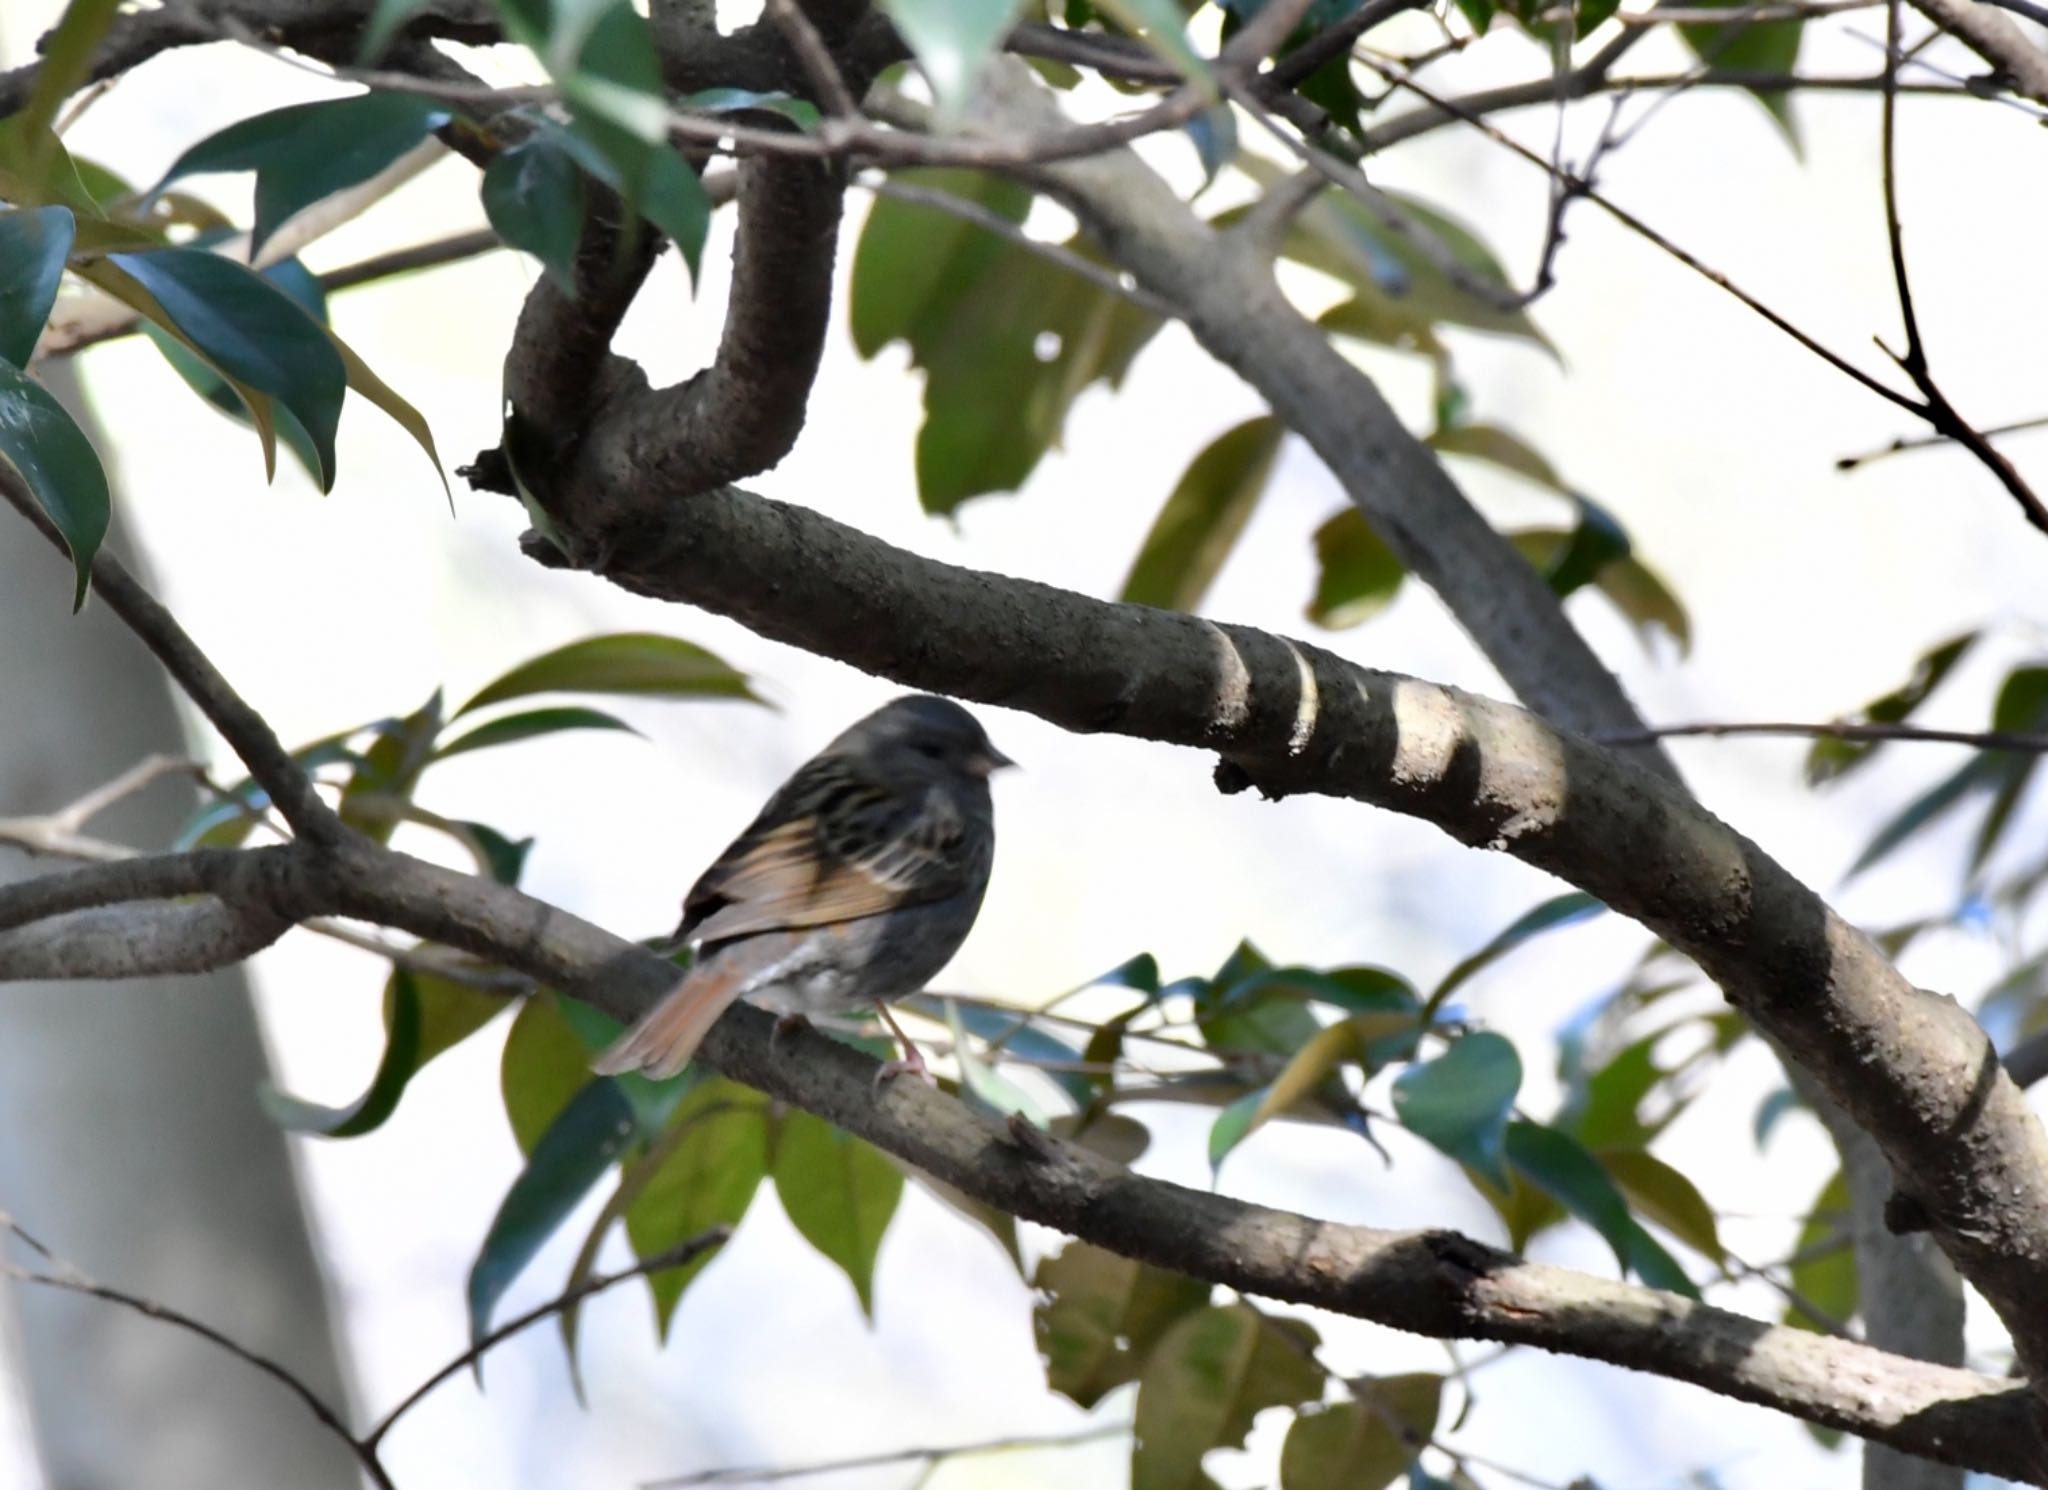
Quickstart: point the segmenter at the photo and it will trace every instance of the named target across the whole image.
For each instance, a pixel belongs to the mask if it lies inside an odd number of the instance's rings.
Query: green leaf
[[[1197,609],[1262,497],[1286,431],[1282,422],[1268,414],[1242,423],[1216,438],[1194,458],[1155,519],[1126,578],[1120,599],[1129,602],[1185,611]]]
[[[258,1093],[265,1110],[282,1128],[334,1138],[359,1136],[380,1127],[396,1109],[409,1080],[437,1056],[485,1026],[508,1006],[509,1000],[434,975],[394,968],[386,987],[386,1047],[368,1089],[354,1102],[340,1109],[304,1101],[266,1085]]]
[[[330,490],[334,475],[334,439],[348,374],[326,331],[286,294],[247,267],[201,249],[167,248],[144,253],[111,255],[110,262],[144,287],[172,322],[209,360],[232,379],[271,396],[299,420],[313,440],[319,459],[319,486]]]
[[[1707,67],[1736,72],[1787,74],[1795,70],[1805,22],[1793,19],[1725,24],[1691,24],[1676,27],[1681,39]],[[1795,154],[1800,153],[1801,143],[1790,91],[1749,90],[1779,127]],[[1741,0],[1705,0],[1707,4],[1739,5]]]
[[[1605,905],[1593,896],[1580,892],[1571,892],[1541,903],[1517,919],[1480,949],[1457,964],[1430,995],[1424,1013],[1433,1015],[1457,988],[1479,972],[1533,938],[1546,932],[1581,923],[1605,911]]]
[[[713,114],[755,111],[776,114],[788,120],[807,132],[816,129],[821,119],[815,104],[781,91],[759,92],[733,87],[716,87],[695,92],[678,100],[680,107]]]
[[[1441,454],[1453,454],[1483,461],[1518,475],[1535,484],[1567,496],[1573,495],[1546,458],[1520,437],[1501,427],[1485,424],[1462,424],[1436,430],[1424,442]]]
[[[1655,1156],[1639,1150],[1600,1151],[1596,1157],[1634,1209],[1716,1263],[1726,1260],[1714,1211],[1687,1176]]]
[[[1390,1010],[1357,1014],[1327,1026],[1297,1050],[1269,1087],[1251,1119],[1254,1129],[1308,1097],[1340,1064],[1357,1064],[1367,1077],[1389,1060],[1409,1055],[1421,1030],[1417,1010]]]
[[[854,340],[862,356],[872,356],[894,339],[909,341],[913,364],[925,372],[924,417],[916,452],[920,499],[927,512],[947,513],[972,496],[1018,488],[1061,434],[1068,411],[1082,392],[1097,380],[1116,386],[1161,324],[1159,317],[1025,248],[925,204],[877,199],[856,248],[850,302]],[[961,199],[1017,223],[1027,213],[1031,194],[1017,184],[966,170],[900,172],[896,178]],[[1099,252],[1077,237],[1065,246],[1098,259]]]
[[[1000,1074],[973,1049],[962,1021],[961,1008],[957,999],[942,999],[953,1044],[953,1056],[960,1072],[963,1096],[999,1116],[1019,1116],[1041,1130],[1050,1128],[1050,1116],[1033,1096]]]
[[[1021,0],[882,0],[881,6],[911,50],[930,83],[943,112],[955,117],[970,97],[981,72],[1007,34],[1021,6]]]
[[[1202,1459],[1213,1448],[1241,1446],[1256,1414],[1265,1408],[1314,1401],[1321,1396],[1327,1374],[1313,1356],[1319,1339],[1311,1326],[1292,1318],[1268,1318],[1244,1303],[1203,1309],[1178,1319],[1155,1345],[1141,1373],[1135,1414],[1131,1490],[1194,1490],[1203,1483]]]
[[[1977,755],[1908,804],[1881,827],[1844,876],[1846,882],[1874,865],[1910,838],[1941,817],[1974,791],[1996,789],[2009,758],[1987,751]]]
[[[371,92],[344,98],[279,108],[239,121],[197,143],[179,156],[147,196],[153,199],[174,181],[193,174],[256,171],[252,257],[279,226],[303,208],[373,177],[417,145],[451,116],[445,107],[415,94]]]
[[[1940,685],[1976,642],[1981,633],[1972,631],[1950,639],[1923,653],[1916,661],[1912,674],[1903,685],[1865,705],[1855,717],[1875,723],[1901,723],[1910,717]],[[1882,742],[1856,742],[1824,738],[1814,741],[1805,765],[1809,785],[1835,779],[1868,761]]]
[[[1645,643],[1652,632],[1660,629],[1672,639],[1681,658],[1689,654],[1691,638],[1689,617],[1681,602],[1663,579],[1633,554],[1615,557],[1601,567],[1593,582],[1635,628]]]
[[[1093,0],[1096,11],[1114,17],[1127,30],[1139,35],[1165,60],[1173,65],[1213,101],[1219,96],[1205,61],[1191,44],[1186,33],[1187,14],[1177,0]]]
[[[903,1186],[902,1173],[874,1148],[810,1114],[793,1110],[784,1116],[775,1146],[774,1179],[783,1209],[800,1234],[849,1276],[865,1314],[874,1317],[873,1278],[881,1241],[897,1206]]]
[[[1394,1082],[1392,1103],[1402,1124],[1452,1158],[1469,1165],[1502,1185],[1507,1181],[1503,1160],[1507,1124],[1522,1078],[1521,1062],[1511,1042],[1496,1033],[1476,1032],[1457,1040],[1438,1058],[1411,1066]]]
[[[1594,1228],[1613,1249],[1619,1266],[1628,1267],[1631,1218],[1624,1198],[1596,1159],[1575,1140],[1560,1130],[1517,1119],[1506,1124],[1504,1154],[1515,1172],[1553,1198],[1568,1211]]]
[[[566,295],[575,295],[575,261],[584,221],[582,175],[572,158],[547,136],[537,134],[500,153],[484,170],[480,198],[491,226],[504,241],[539,258],[550,277]]]
[[[75,572],[74,611],[82,606],[89,584],[91,563],[107,531],[110,517],[110,496],[106,476],[91,442],[53,395],[40,384],[12,365],[0,363],[0,457],[13,467],[62,538],[72,558]]]
[[[715,1225],[736,1225],[744,1216],[769,1165],[768,1099],[754,1090],[720,1077],[702,1082],[684,1098],[669,1121],[660,1163],[625,1213],[628,1238],[638,1258],[659,1256]],[[659,1332],[664,1337],[682,1295],[710,1257],[649,1277]]]
[[[763,704],[747,677],[708,651],[677,638],[651,633],[616,633],[586,639],[545,653],[503,674],[467,701],[452,717],[458,718],[485,705],[540,693],[561,692],[681,698],[735,698]]]
[[[22,174],[30,191],[17,205],[40,201],[39,188],[47,181],[53,164],[68,168],[68,158],[51,128],[64,101],[89,79],[94,56],[119,7],[119,0],[69,0],[57,23],[40,45],[41,61],[27,102],[17,113],[0,122],[0,128],[23,148]]]
[[[1789,1283],[1797,1299],[1788,1305],[1782,1321],[1790,1327],[1826,1333],[1849,1324],[1859,1309],[1859,1280],[1854,1248],[1850,1244],[1849,1195],[1845,1176],[1839,1169],[1821,1190],[1795,1243]],[[1807,1311],[1806,1304],[1826,1318],[1817,1318]]]
[[[496,1303],[564,1220],[629,1144],[636,1130],[632,1112],[614,1081],[596,1078],[582,1087],[534,1144],[525,1167],[501,1203],[468,1277],[467,1299],[472,1343],[487,1333]]]
[[[68,207],[54,206],[0,212],[0,358],[18,370],[26,368],[53,306],[76,233],[76,220]]]
[[[1353,1400],[1304,1409],[1292,1424],[1283,1445],[1280,1464],[1280,1490],[1383,1490],[1408,1469],[1435,1431],[1441,1408],[1442,1376],[1418,1373],[1366,1379],[1350,1383]]]
[[[1032,1314],[1038,1349],[1045,1363],[1048,1386],[1087,1409],[1109,1392],[1139,1375],[1156,1341],[1179,1319],[1209,1303],[1211,1284],[1137,1262],[1079,1241],[1070,1241],[1058,1253],[1042,1258],[1031,1281],[1039,1297]]]
[[[579,1091],[590,1082],[589,1050],[562,1014],[555,994],[539,992],[522,1002],[502,1051],[500,1075],[502,1096],[508,1121],[522,1153],[529,1154]]]
[[[1319,527],[1314,536],[1319,574],[1316,591],[1307,608],[1308,618],[1329,629],[1344,629],[1363,623],[1389,606],[1407,574],[1403,565],[1355,508],[1345,507]]]
[[[384,727],[358,761],[345,786],[337,809],[344,823],[381,843],[389,840],[412,797],[420,777],[433,758],[433,747],[443,725],[443,706],[439,689],[417,711]]]
[[[1472,292],[1438,265],[1444,257],[1457,264],[1467,282],[1478,281],[1507,295],[1514,292],[1500,261],[1474,230],[1414,196],[1380,188],[1386,206],[1410,226],[1412,233],[1393,232],[1371,209],[1346,192],[1323,192],[1293,219],[1280,247],[1282,255],[1336,278],[1352,290],[1355,304],[1331,329],[1367,331],[1375,341],[1421,349],[1432,343],[1437,326],[1457,326],[1528,340],[1556,353],[1525,310],[1505,310]],[[1237,163],[1263,188],[1272,189],[1288,172],[1279,165],[1244,152]],[[1234,221],[1246,209],[1234,209],[1217,218],[1219,225]],[[1417,237],[1434,240],[1435,256],[1418,241]]]
[[[580,730],[621,731],[644,739],[632,726],[602,711],[576,706],[564,706],[538,709],[502,716],[479,725],[436,748],[435,759],[443,759],[474,750],[504,745],[563,731]]]
[[[404,429],[427,455],[449,499],[451,515],[453,511],[452,492],[440,462],[430,429],[423,415],[410,403],[389,387],[331,327],[326,327],[326,336],[343,363],[348,387],[384,412]]]
[[[1019,1056],[1057,1066],[1082,1060],[1082,1052],[1070,1043],[1029,1022],[1029,1011],[1004,1009],[927,994],[914,994],[897,1002],[899,1007],[912,1009],[938,1021],[950,1023],[956,1014],[961,1026],[984,1041],[1012,1051]],[[1071,1070],[1049,1069],[1042,1073],[1071,1096],[1077,1107],[1087,1107],[1096,1095],[1095,1078]]]

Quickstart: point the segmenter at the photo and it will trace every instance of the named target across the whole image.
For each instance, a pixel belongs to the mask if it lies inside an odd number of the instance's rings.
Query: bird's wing
[[[842,761],[818,761],[805,768],[764,809],[760,817],[702,876],[685,901],[682,934],[708,942],[768,931],[817,926],[850,920],[954,894],[964,885],[968,864],[966,824],[943,790],[900,793],[850,771]]]

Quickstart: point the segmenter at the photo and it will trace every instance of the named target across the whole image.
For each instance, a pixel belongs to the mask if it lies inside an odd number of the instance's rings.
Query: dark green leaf
[[[0,211],[0,360],[25,370],[50,313],[75,236],[76,222],[70,209],[60,206]]]
[[[1579,510],[1579,519],[1566,542],[1547,570],[1546,579],[1555,594],[1563,599],[1595,579],[1610,563],[1627,557],[1631,551],[1627,533],[1609,512],[1582,496],[1574,495],[1573,499]]]
[[[582,176],[573,159],[550,137],[538,133],[500,153],[484,171],[480,197],[491,226],[504,241],[537,257],[564,294],[575,295],[575,260],[584,218]]]
[[[1972,631],[1947,640],[1919,656],[1906,683],[1869,703],[1857,713],[1860,719],[1878,723],[1900,723],[1909,718],[1943,681],[1973,646],[1981,633]],[[1834,779],[1867,762],[1883,742],[1816,739],[1807,757],[1806,772],[1810,785]]]
[[[10,364],[0,363],[0,459],[13,467],[62,538],[72,558],[75,572],[74,611],[82,605],[90,582],[90,566],[110,522],[110,495],[104,471],[88,438],[59,403],[43,386]]]
[[[652,633],[618,633],[591,638],[550,651],[503,674],[472,697],[452,716],[457,718],[485,705],[540,693],[559,692],[686,698],[732,698],[763,702],[753,690],[748,678],[708,651],[680,639]]]
[[[1919,796],[1882,826],[1845,874],[1845,879],[1861,874],[1977,790],[1994,790],[2005,773],[2010,757],[1988,752],[1979,754]]]
[[[1511,1042],[1496,1033],[1476,1032],[1454,1042],[1444,1054],[1409,1068],[1394,1082],[1393,1099],[1397,1117],[1407,1127],[1446,1154],[1504,1184],[1506,1175],[1503,1163],[1506,1128],[1522,1076],[1521,1062]]]
[[[806,131],[815,130],[821,117],[814,104],[781,91],[759,92],[730,87],[718,87],[695,92],[678,100],[680,107],[710,113],[757,111],[779,115]]]
[[[1183,129],[1195,147],[1203,172],[1202,191],[1212,184],[1220,172],[1234,160],[1238,153],[1238,138],[1234,113],[1229,105],[1223,104],[1206,110],[1189,120]]]
[[[1022,0],[882,0],[882,6],[915,56],[942,108],[951,113],[964,107],[984,66],[1007,34]]]
[[[1126,578],[1120,599],[1129,602],[1185,611],[1195,611],[1236,543],[1265,489],[1286,430],[1281,422],[1268,414],[1239,424],[1215,439],[1194,458],[1154,521]]]
[[[372,92],[349,97],[276,109],[240,121],[206,138],[180,155],[149,195],[153,197],[174,181],[193,174],[247,171],[257,172],[251,254],[257,253],[276,228],[297,212],[341,190],[368,180],[414,147],[450,117],[445,107],[413,94]]]
[[[334,474],[334,437],[347,384],[347,369],[324,329],[284,292],[241,264],[202,250],[169,247],[144,253],[112,255],[111,262],[141,285],[161,306],[173,325],[227,376],[273,397],[305,427],[318,453],[321,490],[330,489]]]
[[[1207,1305],[1212,1289],[1208,1283],[1136,1262],[1079,1241],[1070,1241],[1061,1251],[1040,1261],[1032,1280],[1040,1298],[1034,1309],[1034,1328],[1039,1351],[1045,1362],[1048,1386],[1086,1408],[1140,1373],[1155,1342],[1176,1320]]]
[[[1355,508],[1346,507],[1320,526],[1314,536],[1319,572],[1316,592],[1306,610],[1310,619],[1330,629],[1343,629],[1363,623],[1390,605],[1406,576],[1406,569]]]
[[[1593,1227],[1613,1248],[1618,1264],[1627,1268],[1631,1218],[1624,1198],[1596,1159],[1570,1136],[1556,1129],[1520,1120],[1508,1122],[1505,1134],[1505,1156],[1516,1173],[1548,1194],[1571,1213]]]
[[[1598,1160],[1635,1210],[1717,1263],[1725,1259],[1715,1214],[1690,1178],[1655,1156],[1637,1149],[1599,1152]]]
[[[435,753],[438,760],[470,751],[504,745],[555,733],[574,730],[599,730],[623,732],[639,736],[640,732],[610,714],[581,706],[564,706],[538,709],[502,716],[482,724],[439,746]]]
[[[1534,937],[1549,931],[1577,924],[1600,914],[1607,908],[1595,897],[1579,892],[1571,892],[1541,903],[1520,917],[1479,950],[1456,965],[1445,977],[1428,999],[1424,1012],[1434,1014],[1457,988],[1473,976]]]
[[[881,1242],[904,1187],[901,1173],[874,1148],[807,1113],[792,1110],[783,1118],[775,1146],[774,1177],[781,1205],[800,1234],[849,1276],[865,1313],[874,1316],[873,1276]]]
[[[450,820],[448,826],[461,831],[472,841],[480,862],[480,868],[501,884],[516,886],[523,872],[526,859],[536,841],[531,837],[515,840],[486,824],[471,821]]]
[[[715,1225],[735,1225],[743,1218],[769,1165],[768,1100],[758,1092],[720,1077],[702,1082],[677,1107],[664,1134],[659,1164],[625,1214],[628,1236],[636,1255],[644,1259],[660,1255]],[[664,1335],[683,1294],[709,1256],[686,1267],[665,1271],[650,1278],[659,1332]]]
[[[526,1166],[501,1203],[469,1276],[467,1295],[472,1342],[487,1333],[497,1301],[574,1208],[629,1144],[636,1130],[632,1112],[613,1081],[597,1079],[583,1086],[533,1145]]]
[[[1477,34],[1484,35],[1490,27],[1490,23],[1497,10],[1494,0],[1457,0],[1458,7]]]
[[[1794,72],[1804,28],[1802,19],[1712,24],[1682,25],[1676,28],[1682,40],[1707,67],[1726,71],[1780,75]],[[1800,149],[1800,137],[1793,111],[1791,91],[1748,90],[1763,105],[1797,154]],[[1705,0],[1708,4],[1739,5],[1740,0]]]
[[[386,988],[386,1047],[368,1089],[354,1102],[338,1109],[305,1101],[266,1085],[258,1094],[269,1116],[285,1129],[331,1137],[354,1137],[377,1129],[395,1110],[409,1081],[435,1057],[483,1027],[507,1007],[509,1000],[433,975],[400,969],[394,969]]]
[[[1212,1448],[1241,1446],[1255,1416],[1263,1408],[1313,1401],[1320,1397],[1327,1376],[1314,1354],[1318,1341],[1314,1329],[1298,1319],[1266,1317],[1245,1304],[1202,1309],[1177,1320],[1156,1343],[1140,1374],[1134,1426],[1131,1490],[1193,1490],[1203,1482],[1202,1460]]]
[[[367,66],[379,61],[397,31],[425,4],[427,0],[378,0],[363,33],[356,60],[359,66]]]
[[[1420,1372],[1351,1382],[1352,1400],[1304,1409],[1289,1429],[1281,1454],[1280,1483],[1282,1490],[1382,1490],[1402,1475],[1434,1434],[1440,1413],[1443,1377]]]
[[[855,343],[869,357],[893,340],[908,340],[914,364],[926,372],[925,419],[916,448],[920,499],[929,512],[949,512],[970,496],[1019,487],[1060,433],[1075,398],[1094,381],[1117,385],[1161,323],[1158,317],[1027,249],[924,204],[885,198],[875,202],[856,250],[850,303]],[[1021,223],[1031,201],[1027,189],[997,177],[965,170],[903,172],[896,178],[964,200]],[[1066,246],[1077,253],[1100,255],[1078,237]]]

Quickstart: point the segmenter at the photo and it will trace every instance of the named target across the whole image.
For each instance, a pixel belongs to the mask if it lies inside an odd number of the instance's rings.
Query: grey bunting
[[[919,991],[955,953],[976,920],[991,871],[995,843],[989,775],[1012,762],[994,747],[975,716],[945,698],[919,695],[897,699],[848,728],[794,774],[688,892],[675,942],[697,944],[697,958],[676,988],[593,1064],[604,1075],[637,1070],[664,1079],[685,1067],[718,1017],[734,1002],[744,998],[792,1020],[873,1002],[906,1053],[883,1072],[924,1071],[923,1060],[888,1011],[886,1002]]]

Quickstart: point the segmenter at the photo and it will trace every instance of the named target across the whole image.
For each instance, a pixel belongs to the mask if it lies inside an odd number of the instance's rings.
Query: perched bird
[[[885,1002],[921,990],[962,944],[977,915],[991,871],[994,841],[989,775],[1012,762],[993,747],[978,720],[957,704],[933,695],[899,697],[849,728],[797,771],[688,892],[675,942],[697,942],[698,956],[678,986],[593,1064],[603,1075],[638,1070],[663,1079],[684,1068],[719,1015],[737,999],[750,999],[784,1016],[782,1026],[872,999],[905,1050],[905,1059],[885,1065],[884,1076],[925,1069],[921,1057],[889,1013]]]

